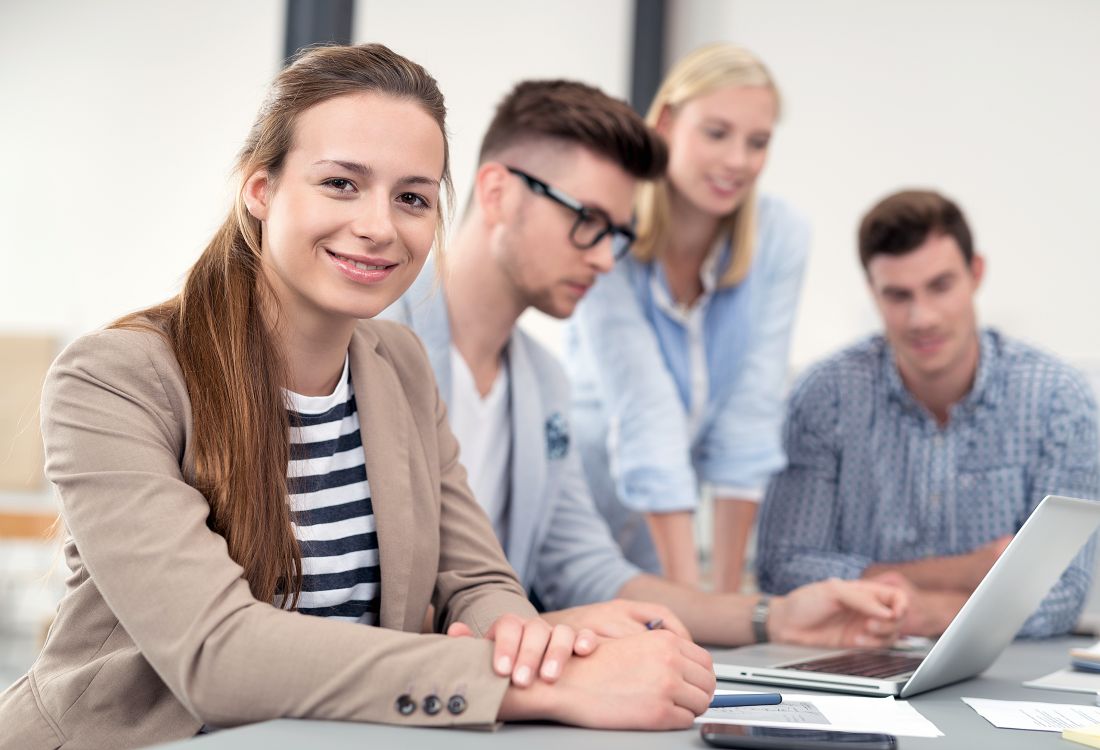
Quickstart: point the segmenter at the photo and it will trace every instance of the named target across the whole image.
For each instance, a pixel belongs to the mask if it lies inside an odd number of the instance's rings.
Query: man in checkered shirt
[[[1083,377],[1050,355],[977,325],[974,298],[983,276],[984,259],[976,253],[964,215],[954,203],[933,191],[906,191],[886,197],[865,215],[859,231],[860,256],[872,296],[884,322],[884,333],[854,345],[812,368],[793,389],[783,435],[789,464],[769,485],[761,512],[757,574],[763,591],[780,593],[823,578],[874,578],[909,590],[911,603],[903,633],[940,635],[1025,520],[1047,493],[1100,499],[1100,476],[1096,402]],[[1094,542],[1087,544],[1020,632],[1038,638],[1071,630],[1090,586]]]

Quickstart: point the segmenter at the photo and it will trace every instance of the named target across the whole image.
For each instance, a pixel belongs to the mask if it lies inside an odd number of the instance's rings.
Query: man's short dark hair
[[[518,144],[545,140],[580,146],[619,165],[637,179],[653,179],[663,174],[667,163],[667,147],[662,140],[626,102],[611,97],[596,88],[577,82],[564,80],[522,81],[501,101],[482,142],[478,164],[489,161],[505,150]]]
[[[906,190],[887,196],[869,210],[862,220],[858,235],[860,259],[865,272],[873,256],[880,255],[900,256],[913,251],[933,235],[945,235],[953,238],[962,252],[964,259],[969,267],[974,255],[972,236],[964,215],[956,204],[937,192],[926,190]]]

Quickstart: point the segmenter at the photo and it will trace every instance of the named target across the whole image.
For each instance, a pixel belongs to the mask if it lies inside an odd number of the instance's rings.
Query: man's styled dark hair
[[[626,172],[639,179],[653,179],[663,174],[668,160],[667,148],[663,141],[626,102],[612,98],[596,88],[574,81],[560,80],[522,81],[501,101],[483,139],[479,155],[479,164],[491,160],[503,151],[518,144],[543,140],[581,146],[621,166]]]
[[[865,272],[871,259],[877,255],[903,255],[916,249],[932,235],[947,235],[955,240],[969,267],[974,255],[972,236],[964,215],[956,204],[939,193],[927,190],[908,190],[889,195],[869,210],[862,220],[858,235],[860,259]]]

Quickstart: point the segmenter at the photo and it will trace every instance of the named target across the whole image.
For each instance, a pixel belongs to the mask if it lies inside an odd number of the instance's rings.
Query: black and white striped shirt
[[[380,573],[377,539],[357,410],[347,362],[335,392],[329,396],[309,397],[286,391],[291,428],[288,485],[295,534],[301,549],[303,569],[303,589],[297,606],[300,613],[374,625],[378,624],[380,597]]]

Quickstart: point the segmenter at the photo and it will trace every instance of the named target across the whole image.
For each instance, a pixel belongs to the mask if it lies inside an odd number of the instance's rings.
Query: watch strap
[[[759,599],[752,609],[751,622],[753,634],[756,643],[765,643],[769,641],[767,629],[767,625],[770,608],[771,597],[764,593]]]

